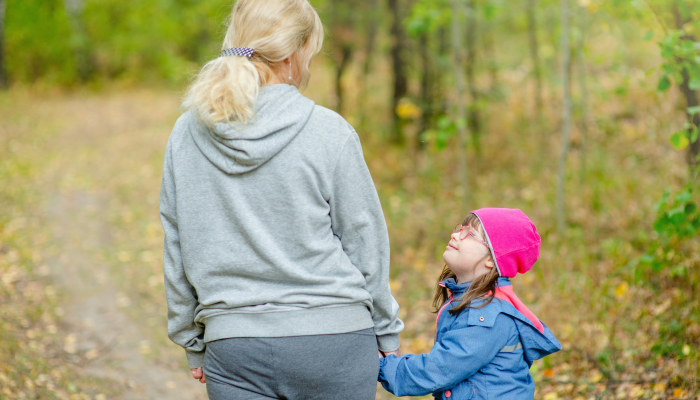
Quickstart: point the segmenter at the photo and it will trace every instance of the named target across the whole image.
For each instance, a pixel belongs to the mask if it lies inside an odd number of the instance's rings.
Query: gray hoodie
[[[168,308],[168,332],[171,340],[186,349],[190,368],[202,367],[206,342],[231,337],[277,337],[343,333],[374,327],[379,349],[389,351],[399,348],[398,333],[404,328],[389,286],[389,243],[387,230],[378,196],[364,159],[358,136],[352,127],[338,114],[315,104],[288,84],[261,87],[257,102],[255,120],[246,124],[216,124],[210,129],[200,123],[190,110],[178,119],[168,141],[164,162],[160,210],[165,235],[164,252],[165,289]]]

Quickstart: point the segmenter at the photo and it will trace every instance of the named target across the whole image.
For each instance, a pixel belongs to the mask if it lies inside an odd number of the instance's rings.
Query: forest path
[[[182,349],[168,341],[162,285],[152,285],[152,297],[139,302],[138,282],[142,277],[129,275],[130,269],[148,269],[156,278],[160,257],[153,257],[149,266],[134,263],[127,268],[109,256],[120,243],[119,228],[114,219],[115,209],[134,199],[142,201],[149,196],[146,214],[151,226],[157,219],[157,198],[161,176],[157,172],[158,154],[164,151],[169,129],[177,116],[177,96],[167,93],[138,92],[53,99],[36,105],[33,131],[51,131],[38,141],[35,158],[42,166],[42,185],[44,205],[40,213],[51,244],[45,258],[50,274],[61,294],[62,323],[61,331],[65,332],[64,349],[77,365],[79,373],[113,381],[120,393],[105,396],[111,400],[202,400],[207,398],[205,385],[192,379],[184,361],[185,355]],[[144,164],[153,164],[147,170],[152,171],[148,193],[137,193],[132,197],[115,200],[125,188],[123,179],[135,176]],[[145,240],[138,235],[128,235],[135,244]],[[157,237],[151,242],[152,252],[157,254]],[[130,225],[139,225],[146,218],[141,218]],[[151,146],[144,146],[143,138],[150,140]]]
[[[122,311],[123,306],[128,306],[130,301],[114,283],[108,266],[92,255],[109,240],[110,229],[99,217],[104,201],[86,192],[75,192],[68,195],[60,194],[53,198],[48,205],[49,224],[46,228],[50,230],[55,244],[62,248],[61,256],[50,261],[51,273],[56,283],[65,293],[62,304],[64,311],[63,324],[71,333],[66,337],[65,346],[66,351],[80,356],[82,373],[118,381],[123,387],[123,393],[114,399],[135,400],[168,399],[206,399],[204,386],[190,378],[187,370],[146,357],[152,352],[153,341],[138,320]],[[167,353],[165,358],[184,357],[181,350],[173,345],[159,349],[159,354]]]

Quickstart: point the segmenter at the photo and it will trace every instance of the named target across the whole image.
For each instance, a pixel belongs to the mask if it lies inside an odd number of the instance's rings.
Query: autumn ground
[[[158,248],[161,237],[156,214],[136,219],[132,211],[116,206],[124,181],[149,179],[155,188],[137,198],[153,210],[157,207],[158,191],[157,153],[152,153],[167,135],[168,126],[177,107],[176,99],[165,94],[140,93],[39,98],[15,92],[10,105],[7,97],[3,99],[2,214],[0,249],[2,333],[0,379],[0,398],[83,399],[206,399],[204,387],[190,378],[180,349],[166,345],[162,279],[157,274]],[[145,227],[147,234],[127,237],[114,224],[119,220]],[[148,299],[138,298],[139,284],[161,293]],[[149,280],[132,282],[134,269],[149,269]],[[128,241],[130,253],[123,250]]]
[[[162,234],[157,213],[162,156],[171,127],[178,115],[178,92],[108,88],[98,93],[84,91],[63,93],[16,88],[0,96],[0,330],[0,399],[205,399],[204,387],[190,378],[182,351],[167,340],[161,261]],[[556,123],[535,125],[528,121],[529,105],[517,90],[484,113],[488,126],[480,158],[469,158],[472,206],[519,207],[531,216],[543,237],[542,255],[533,273],[514,279],[517,293],[546,322],[564,345],[564,351],[534,364],[531,371],[538,385],[537,399],[698,398],[698,356],[700,337],[697,288],[697,240],[690,245],[686,276],[663,271],[640,282],[633,280],[636,259],[650,240],[655,204],[665,188],[676,190],[687,178],[683,157],[666,140],[677,119],[677,97],[661,98],[634,80],[625,94],[596,101],[591,112],[597,116],[588,137],[586,172],[580,173],[581,135],[575,130],[567,183],[569,228],[563,236],[556,233],[553,204],[558,146]],[[407,326],[402,339],[404,353],[430,350],[435,316],[430,311],[432,290],[442,265],[440,255],[452,226],[463,217],[454,167],[459,156],[452,140],[446,150],[436,150],[431,143],[422,151],[411,141],[403,147],[392,147],[375,127],[386,123],[385,92],[372,94],[364,108],[374,113],[364,117],[355,109],[346,114],[361,134],[366,158],[382,200],[392,242],[392,287]],[[322,105],[332,104],[323,75],[307,94]],[[557,122],[557,106],[554,101],[543,119]],[[506,85],[523,77],[505,76]],[[607,90],[608,81],[599,81],[599,91]],[[415,138],[415,127],[409,123],[408,136]],[[357,94],[349,90],[350,101],[357,103]],[[380,389],[378,399],[391,398]]]

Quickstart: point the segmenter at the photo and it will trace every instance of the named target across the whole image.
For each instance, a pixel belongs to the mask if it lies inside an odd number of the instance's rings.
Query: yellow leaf
[[[558,398],[558,396],[556,392],[549,392],[551,393],[547,393],[544,397],[544,400],[557,400]]]
[[[681,397],[683,393],[682,389],[680,388],[676,388],[675,390],[674,388],[673,396],[676,397]]]
[[[396,113],[400,118],[405,119],[414,119],[419,118],[422,114],[421,109],[414,104],[408,99],[405,98],[400,100],[396,108]]]
[[[653,386],[653,391],[656,392],[664,392],[666,389],[666,384],[661,382],[657,383]]]
[[[151,351],[150,345],[148,341],[144,340],[142,340],[140,344],[139,350],[141,354],[149,354]]]
[[[390,280],[390,285],[392,292],[400,290],[400,289],[402,285],[400,281]]]
[[[615,296],[619,299],[623,297],[626,293],[627,292],[629,287],[627,282],[625,281],[624,281],[617,286],[615,290]]]
[[[683,346],[682,351],[683,355],[687,355],[686,356],[690,354],[690,346],[688,346],[687,344]]]
[[[599,372],[597,372],[591,377],[590,382],[595,383],[599,382],[603,377],[603,375]]]

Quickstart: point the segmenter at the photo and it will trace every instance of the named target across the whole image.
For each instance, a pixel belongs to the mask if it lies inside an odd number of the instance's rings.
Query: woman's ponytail
[[[189,89],[183,103],[183,108],[195,110],[200,119],[209,125],[216,123],[227,123],[232,121],[247,122],[254,114],[255,101],[258,94],[260,77],[258,71],[248,58],[239,56],[231,56],[229,57],[219,57],[207,63],[202,69]]]
[[[265,85],[278,70],[285,59],[292,56],[301,77],[300,82],[289,82],[298,87],[303,87],[308,80],[308,68],[311,58],[321,50],[323,38],[323,27],[317,13],[307,0],[238,0],[232,11],[222,49],[237,47],[245,47],[254,49],[251,58],[240,56],[223,56],[210,61],[203,67],[186,93],[182,105],[183,110],[193,110],[204,124],[240,122],[245,123],[255,117],[255,105],[260,87]]]

